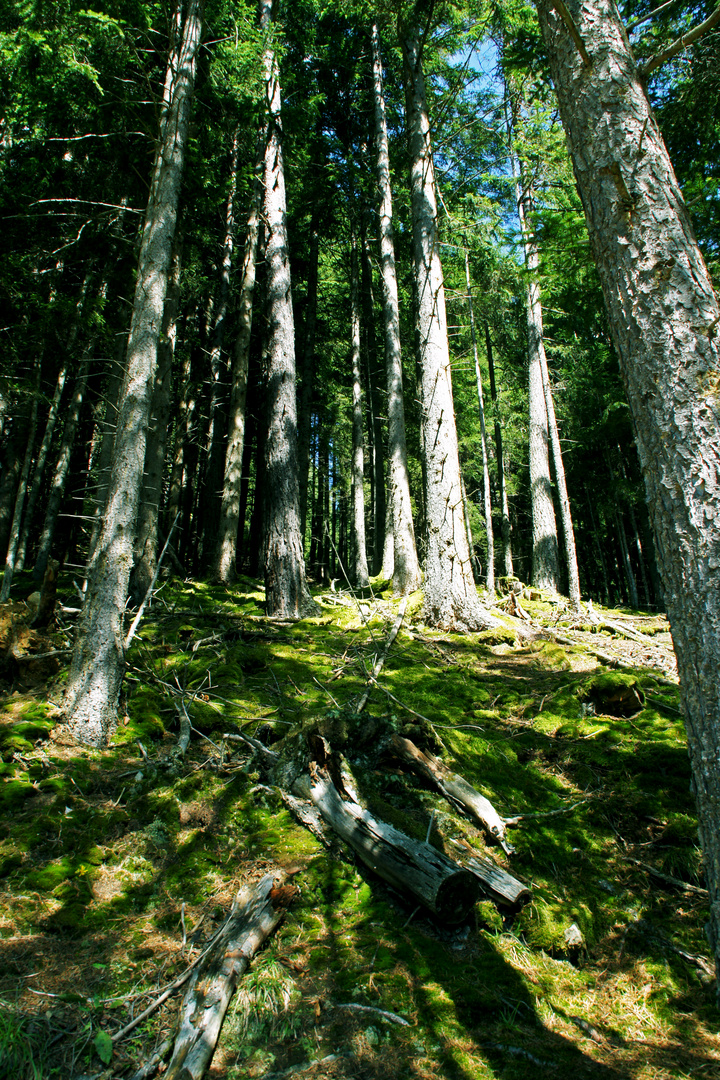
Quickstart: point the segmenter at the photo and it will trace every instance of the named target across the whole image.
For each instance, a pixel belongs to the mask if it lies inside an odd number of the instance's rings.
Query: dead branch
[[[440,760],[419,750],[411,741],[395,734],[390,739],[388,745],[392,753],[428,781],[442,793],[449,802],[467,813],[478,822],[492,835],[509,855],[514,850],[506,838],[505,823],[491,803],[460,776],[452,773]]]
[[[411,1026],[407,1020],[397,1014],[380,1009],[376,1007],[353,1003],[339,1003],[332,1006],[335,1008],[370,1013],[375,1015],[389,1022],[408,1027]]]
[[[211,1060],[225,1015],[238,979],[246,970],[257,951],[277,926],[297,891],[293,886],[286,885],[287,874],[279,869],[267,875],[254,885],[241,891],[236,898],[231,915],[202,964],[197,967],[185,994],[181,1008],[179,1027],[172,1058],[165,1074],[165,1080],[201,1080]]]
[[[709,894],[707,889],[690,884],[658,870],[652,866],[630,856],[621,856],[624,861],[629,862],[644,870],[659,880],[663,881],[692,894],[708,898]]]
[[[370,694],[372,686],[372,680],[376,679],[383,667],[390,649],[398,633],[406,611],[408,599],[404,598],[401,603],[396,620],[391,629],[382,651],[377,657],[370,678],[370,683],[360,697],[356,706],[355,710],[358,714],[364,709]]]

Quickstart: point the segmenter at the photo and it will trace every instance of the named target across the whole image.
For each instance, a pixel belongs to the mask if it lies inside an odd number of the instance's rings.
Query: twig
[[[377,658],[371,674],[369,676],[370,683],[374,683],[376,679],[383,667],[390,649],[398,633],[406,611],[408,601],[405,597],[401,603],[396,620],[391,629],[381,654]],[[355,709],[356,713],[361,713],[367,703],[371,690],[370,684],[363,693],[360,698]]]
[[[394,1013],[374,1007],[353,1003],[338,1003],[333,1007],[356,1011],[372,1013],[387,1021],[401,1025],[411,1027],[410,1023],[402,1017]]]
[[[391,700],[406,711],[429,725],[439,744],[447,751],[447,748],[438,734],[432,721],[428,718],[400,701],[397,697],[384,687],[371,675],[368,675],[370,681]],[[446,726],[451,727],[451,725]]]
[[[173,1045],[173,1037],[171,1036],[165,1040],[157,1051],[153,1055],[148,1062],[134,1073],[130,1080],[149,1080],[158,1070],[160,1066],[171,1050]]]
[[[124,644],[124,649],[127,650],[133,638],[144,613],[145,608],[151,597],[161,569],[163,558],[167,550],[172,535],[180,515],[179,510],[169,531],[167,539],[158,559],[156,568],[146,593],[142,601],[135,617],[128,631]]]
[[[539,812],[522,814],[509,818],[505,818],[504,822],[506,826],[515,826],[524,820],[542,818],[568,813],[589,801],[588,799],[583,799],[568,807],[546,812]]]
[[[690,893],[707,898],[709,894],[708,890],[704,888],[695,886],[660,871],[650,865],[645,863],[630,856],[620,856],[624,861],[629,862],[639,867],[658,879],[664,881]]]

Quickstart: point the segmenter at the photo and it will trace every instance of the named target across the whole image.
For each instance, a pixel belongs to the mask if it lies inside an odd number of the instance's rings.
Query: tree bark
[[[260,222],[260,205],[262,189],[259,173],[261,162],[258,160],[246,232],[244,256],[239,292],[238,317],[238,335],[236,340],[231,379],[229,433],[225,459],[223,491],[213,576],[215,580],[228,584],[234,581],[240,513],[240,498],[244,452],[247,392],[258,242]]]
[[[299,498],[303,549],[305,544],[308,504],[308,482],[310,458],[310,444],[312,424],[312,407],[315,377],[315,347],[317,315],[319,242],[317,222],[318,212],[314,203],[310,225],[310,243],[305,315],[305,338],[302,356],[302,377],[298,405]]]
[[[366,213],[363,213],[361,221],[361,290],[363,371],[365,375],[367,390],[368,442],[371,459],[371,489],[373,532],[372,574],[380,573],[383,565],[385,548],[388,544],[387,529],[387,499],[385,441],[382,416],[385,375],[384,365],[378,365],[375,325],[375,310],[372,279],[372,259],[367,238]],[[392,533],[388,541],[392,543]]]
[[[177,330],[177,319],[180,294],[181,260],[180,244],[176,243],[172,261],[164,309],[162,330],[157,352],[158,358],[153,390],[150,421],[147,437],[144,472],[135,542],[135,559],[131,579],[131,591],[135,605],[141,602],[154,578],[157,568],[158,533],[168,429],[171,415],[172,370]]]
[[[267,372],[268,428],[266,444],[264,569],[267,613],[272,617],[299,619],[315,609],[306,581],[300,522],[297,443],[295,343],[291,288],[282,143],[281,97],[275,53],[270,40],[272,21],[272,0],[259,0],[260,26],[268,38],[263,57],[266,83],[267,133],[264,163],[264,213],[267,236],[265,251],[268,313]]]
[[[88,346],[83,357],[75,384],[69,410],[64,425],[59,454],[49,494],[43,526],[39,541],[33,575],[38,581],[43,579],[52,547],[57,522],[70,469],[83,400],[89,375],[91,356],[94,346],[94,340]]]
[[[28,439],[15,497],[13,516],[9,536],[9,540],[0,594],[0,602],[5,602],[9,599],[15,567],[15,559],[20,537],[20,532],[29,476],[32,463],[37,425],[37,419],[39,400],[40,366],[38,362],[29,422]]]
[[[581,604],[579,573],[573,521],[566,482],[562,453],[546,357],[543,350],[541,354],[541,363],[543,386],[553,460],[558,493],[568,575],[568,593],[572,609],[579,612]]]
[[[373,73],[373,92],[379,199],[378,210],[385,352],[388,398],[388,449],[393,529],[393,582],[395,595],[407,595],[421,586],[421,575],[415,541],[407,461],[397,278],[395,262],[389,153],[378,26],[374,21],[372,29]],[[384,522],[376,521],[376,530],[384,526]]]
[[[481,609],[473,575],[463,515],[458,449],[453,400],[442,267],[440,261],[434,169],[418,26],[408,24],[400,29],[406,97],[406,117],[410,156],[414,269],[417,286],[419,344],[422,377],[423,445],[426,472],[425,497],[427,548],[425,564],[425,593],[424,616],[427,622],[438,627],[478,629],[491,622]]]
[[[499,414],[492,343],[488,324],[486,321],[484,326],[491,396],[493,408],[498,480],[502,516],[501,521],[501,529],[504,573],[506,577],[514,576],[512,557],[511,530],[509,511],[502,430]]]
[[[133,555],[133,543],[143,471],[154,374],[174,236],[189,123],[196,57],[201,35],[200,0],[189,0],[178,50],[172,50],[168,69],[173,78],[167,109],[163,114],[151,188],[146,212],[128,346],[126,370],[119,401],[118,421],[103,525],[88,571],[87,596],[77,633],[64,705],[70,729],[80,741],[102,746],[109,738],[116,723],[118,698],[124,670],[123,619]]]
[[[486,587],[491,599],[495,594],[494,545],[491,493],[486,431],[483,386],[478,354],[477,339],[472,296],[468,251],[465,247],[464,252],[465,270],[475,371],[481,431],[481,443],[483,478],[483,502],[487,543]]]
[[[717,393],[720,377],[718,330],[720,307],[694,236],[678,184],[638,73],[613,0],[568,0],[567,6],[590,55],[591,65],[584,64],[549,0],[538,0],[540,20],[605,300],[614,344],[619,354],[632,414],[655,538],[657,557],[677,659],[710,902],[709,936],[720,974],[720,680],[720,407]]]
[[[352,546],[353,556],[352,578],[357,586],[363,588],[369,586],[369,578],[366,549],[365,520],[363,411],[360,364],[360,299],[357,240],[353,232],[351,243],[351,279],[350,283],[352,390],[352,467],[353,541]]]
[[[539,259],[537,246],[529,231],[528,215],[532,209],[531,197],[525,186],[521,167],[517,167],[514,152],[510,152],[515,183],[517,206],[524,246],[526,277],[526,307],[528,342],[529,404],[529,461],[533,543],[532,558],[532,583],[535,587],[558,593],[559,567],[557,530],[553,501],[549,457],[549,424],[544,387],[543,368],[547,366],[545,357],[543,320],[538,277]]]

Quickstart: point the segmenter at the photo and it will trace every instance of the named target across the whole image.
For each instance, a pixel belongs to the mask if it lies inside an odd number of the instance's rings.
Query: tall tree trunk
[[[59,454],[47,503],[43,526],[38,544],[37,554],[32,575],[39,580],[43,580],[52,548],[53,540],[67,480],[70,472],[71,459],[75,444],[81,409],[89,375],[91,355],[94,349],[94,339],[88,346],[83,357],[75,384],[69,410],[64,425]]]
[[[351,243],[351,280],[350,284],[351,304],[352,416],[352,473],[353,531],[353,560],[352,575],[354,583],[361,588],[369,586],[369,579],[366,550],[364,480],[364,455],[363,410],[360,362],[360,296],[357,240],[353,232]]]
[[[635,575],[632,566],[625,528],[622,517],[616,509],[614,513],[616,528],[616,533],[621,553],[626,582],[627,583],[629,603],[632,608],[636,610],[639,608],[639,599]]]
[[[389,153],[378,26],[372,23],[373,91],[378,185],[380,197],[378,208],[385,350],[388,396],[388,454],[390,469],[390,499],[392,506],[394,555],[393,582],[395,595],[405,595],[420,587],[421,578],[414,533],[407,459],[400,336],[398,291],[394,247]],[[423,151],[431,155],[429,144]]]
[[[382,417],[385,375],[384,364],[378,364],[375,324],[375,309],[372,276],[372,260],[367,235],[366,221],[367,213],[362,214],[361,249],[362,351],[368,398],[368,433],[372,467],[371,472],[373,530],[373,574],[379,573],[382,569],[384,552],[386,543],[387,509],[388,494],[386,480],[385,442]]]
[[[411,24],[401,28],[409,148],[410,154],[414,268],[417,283],[419,344],[422,372],[423,437],[426,479],[427,550],[425,568],[425,618],[430,624],[445,628],[479,628],[488,624],[489,619],[482,611],[473,577],[464,520],[456,427],[453,401],[443,278],[439,252],[435,180],[421,51],[421,39],[417,26]]]
[[[464,253],[466,280],[475,371],[481,431],[481,444],[483,475],[483,502],[487,542],[486,588],[491,598],[495,596],[494,544],[491,495],[485,417],[484,400],[481,371],[480,369],[471,285],[468,252],[466,247]]]
[[[547,366],[544,345],[543,320],[538,277],[539,259],[537,246],[529,230],[528,217],[532,209],[532,199],[525,185],[522,170],[511,150],[511,158],[518,212],[523,240],[526,275],[526,309],[528,340],[529,388],[529,461],[533,543],[532,560],[532,582],[534,586],[557,593],[559,584],[558,542],[550,473],[549,450],[549,425],[543,374]]]
[[[181,240],[176,236],[164,310],[161,336],[157,351],[158,359],[153,391],[150,421],[147,437],[144,472],[135,542],[135,559],[131,579],[131,593],[136,604],[140,604],[149,589],[157,570],[158,536],[164,467],[172,403],[172,370],[177,330],[177,320],[180,292],[181,264]]]
[[[606,605],[610,605],[610,584],[608,574],[607,567],[597,521],[593,507],[593,503],[585,483],[583,482],[584,493],[590,516],[592,530],[601,569],[604,589],[603,598]]]
[[[28,431],[28,439],[16,493],[13,516],[9,536],[9,540],[2,583],[0,590],[0,602],[4,602],[9,599],[15,567],[15,560],[20,537],[21,525],[34,449],[39,401],[40,373],[40,365],[38,361]]]
[[[94,506],[93,514],[94,519],[88,551],[90,563],[99,537],[107,499],[109,478],[115,439],[119,394],[122,386],[126,345],[126,339],[120,337],[117,342],[115,357],[109,363],[109,370],[105,385],[104,398],[105,409],[100,429],[101,444],[96,467],[97,482],[92,502]]]
[[[200,1],[189,0],[178,50],[171,52],[172,89],[162,121],[153,177],[145,218],[128,346],[126,371],[119,401],[118,422],[103,526],[89,567],[87,596],[76,638],[64,706],[71,730],[79,740],[96,745],[105,744],[115,726],[118,699],[124,670],[124,637],[123,618],[133,557],[133,542],[144,466],[146,438],[160,331],[175,230],[194,79],[195,61],[201,34]]]
[[[709,933],[720,977],[720,615],[720,407],[717,391],[720,374],[719,326],[720,307],[694,236],[680,189],[638,73],[613,0],[568,0],[566,13],[590,57],[585,64],[567,27],[548,0],[537,0],[540,19],[608,313],[612,337],[621,360],[645,482],[660,571],[677,660],[710,903]]]
[[[484,325],[490,387],[493,408],[498,480],[502,516],[501,521],[501,530],[503,554],[503,566],[505,576],[510,577],[514,576],[512,556],[511,529],[505,469],[505,460],[501,426],[499,413],[492,343],[487,320]]]
[[[543,349],[541,356],[543,386],[555,475],[557,485],[568,575],[568,593],[572,610],[580,611],[581,601],[579,574],[574,529],[566,481],[560,441],[546,357]]]
[[[231,377],[229,430],[225,461],[222,501],[214,565],[212,573],[214,580],[228,584],[234,580],[240,515],[240,494],[242,485],[250,346],[253,316],[253,302],[260,221],[260,205],[262,194],[258,161],[247,224],[243,264],[239,288],[238,327]]]
[[[259,0],[260,25],[268,40],[263,55],[266,83],[267,133],[264,164],[264,213],[267,238],[265,249],[268,317],[267,368],[268,430],[266,445],[264,568],[267,612],[269,616],[298,619],[315,608],[306,582],[299,505],[296,405],[295,345],[288,243],[282,141],[281,96],[276,59],[270,40],[273,0]]]
[[[315,378],[315,348],[317,313],[319,242],[317,218],[318,214],[317,204],[314,203],[310,223],[310,245],[305,314],[305,337],[302,358],[302,377],[298,405],[298,429],[299,497],[303,551],[305,542],[308,502],[308,478],[310,458],[310,446],[312,419],[312,406]]]
[[[235,234],[235,199],[239,157],[240,131],[237,127],[233,133],[228,194],[226,205],[223,251],[216,302],[214,306],[214,321],[211,340],[210,366],[212,383],[206,466],[202,502],[202,521],[201,540],[203,568],[211,574],[214,569],[224,488],[224,465],[226,457],[228,432],[227,365],[223,355]]]

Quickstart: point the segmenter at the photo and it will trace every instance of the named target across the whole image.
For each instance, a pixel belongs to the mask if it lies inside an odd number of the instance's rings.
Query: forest
[[[89,10],[76,0],[7,0],[0,12],[0,203],[5,255],[0,266],[0,778],[0,1080],[315,1077],[500,1078],[579,1074],[606,1080],[720,1076],[720,346],[720,5],[708,0],[322,0],[116,0]]]

